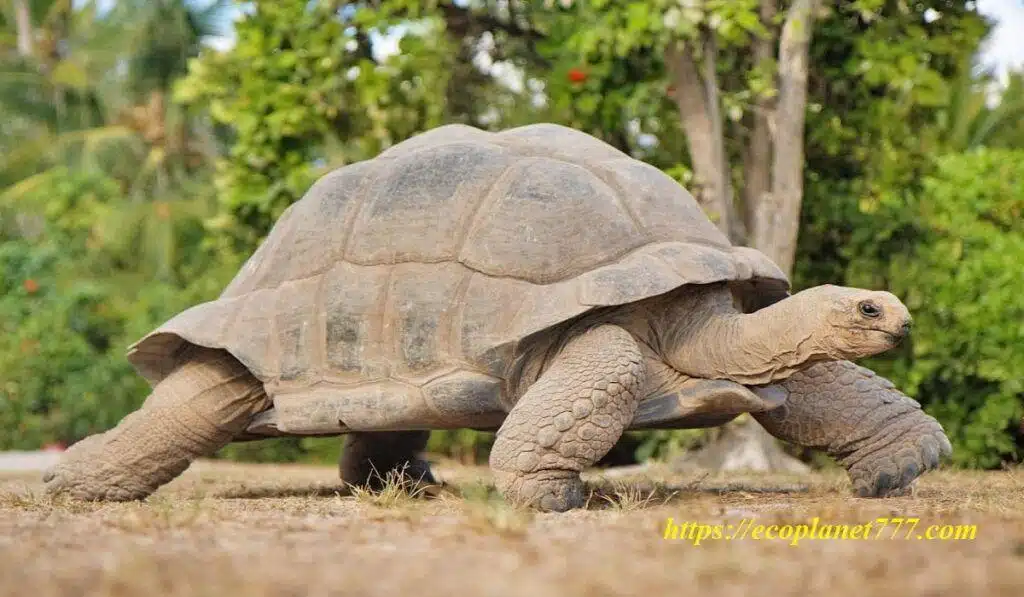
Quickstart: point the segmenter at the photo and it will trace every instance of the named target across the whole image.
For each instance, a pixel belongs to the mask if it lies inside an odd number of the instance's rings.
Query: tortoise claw
[[[916,440],[904,440],[887,446],[861,459],[849,469],[854,492],[859,497],[892,497],[909,494],[916,479],[926,472],[937,468],[943,459],[952,454],[952,447],[948,439],[934,420],[929,417],[932,423],[931,427],[939,427],[928,433],[919,435]]]

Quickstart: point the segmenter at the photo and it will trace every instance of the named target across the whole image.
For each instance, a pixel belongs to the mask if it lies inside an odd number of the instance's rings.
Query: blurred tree
[[[212,225],[214,232],[232,237],[231,248],[249,253],[284,209],[301,196],[317,176],[334,167],[371,157],[391,144],[444,121],[450,60],[445,38],[435,34],[442,24],[437,18],[401,6],[403,17],[394,17],[384,4],[374,8],[338,1],[311,3],[300,0],[284,0],[272,3],[258,3],[237,25],[238,43],[227,53],[210,53],[193,63],[190,74],[178,87],[177,99],[186,104],[207,106],[214,119],[232,129],[233,143],[229,152],[218,164],[217,188],[224,212]],[[399,53],[384,55],[376,38],[398,24],[406,29]]]
[[[94,2],[40,1],[31,2],[32,54],[0,52],[0,124],[6,134],[0,140],[0,250],[3,290],[0,296],[0,372],[0,420],[12,433],[0,433],[0,447],[30,447],[44,440],[70,442],[112,425],[145,396],[145,383],[125,365],[125,346],[174,312],[216,293],[234,267],[225,256],[215,256],[205,247],[203,221],[212,215],[211,166],[217,148],[205,120],[165,100],[171,81],[185,71],[187,57],[198,55],[202,18],[192,18],[187,2],[162,2],[163,13],[144,3],[119,3],[103,13]],[[147,76],[163,60],[163,79]],[[178,45],[167,41],[176,30]]]
[[[17,45],[18,54],[27,58],[32,56],[33,52],[33,32],[31,21],[30,7],[27,0],[13,0],[12,5],[14,13],[14,20],[16,25]]]
[[[126,346],[172,313],[217,291],[197,275],[212,268],[208,255],[196,249],[178,257],[177,273],[191,281],[188,287],[152,279],[97,240],[109,213],[117,211],[124,200],[119,182],[96,171],[62,168],[51,183],[26,192],[18,208],[39,215],[40,227],[27,239],[21,227],[7,225],[11,220],[0,216],[0,359],[0,449],[37,447],[44,442],[60,441],[68,444],[86,435],[109,428],[145,397],[145,382],[128,366],[123,354]],[[194,219],[178,233],[196,246],[202,239],[201,219]]]
[[[205,122],[166,100],[172,80],[185,72],[188,58],[198,55],[202,37],[221,32],[216,23],[226,4],[219,1],[197,10],[182,0],[161,0],[157,2],[120,2],[102,14],[92,1],[73,11],[69,2],[51,2],[41,27],[48,31],[40,37],[61,50],[47,52],[48,60],[25,63],[4,82],[0,78],[0,111],[31,124],[20,134],[11,135],[9,150],[0,162],[0,179],[10,184],[1,194],[7,204],[17,203],[32,190],[55,183],[66,167],[99,171],[121,182],[127,201],[110,213],[99,238],[128,261],[140,257],[148,275],[170,277],[176,252],[177,227],[190,218],[210,216],[210,193],[203,178],[218,149],[211,131]],[[118,74],[116,64],[128,65]]]

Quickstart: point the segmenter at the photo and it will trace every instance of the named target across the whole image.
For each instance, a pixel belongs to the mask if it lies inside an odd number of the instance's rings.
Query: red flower
[[[23,283],[23,287],[29,294],[33,294],[38,290],[39,286],[37,282],[33,279],[26,279]]]
[[[587,76],[586,72],[579,68],[573,67],[568,72],[568,78],[571,82],[576,83],[580,83],[586,80]]]

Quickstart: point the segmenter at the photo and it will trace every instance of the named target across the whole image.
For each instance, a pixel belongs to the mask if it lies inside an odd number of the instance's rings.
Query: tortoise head
[[[792,296],[789,300],[796,300],[802,308],[798,310],[815,323],[815,340],[822,350],[836,358],[853,360],[881,353],[898,345],[909,335],[912,325],[912,318],[906,306],[893,293],[829,285],[824,285],[805,290]]]

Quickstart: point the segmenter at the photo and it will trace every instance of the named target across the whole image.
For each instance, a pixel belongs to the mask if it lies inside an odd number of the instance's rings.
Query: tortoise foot
[[[561,512],[584,507],[586,503],[586,488],[578,473],[571,471],[548,471],[542,470],[531,473],[521,474],[500,471],[496,475],[497,487],[505,498],[514,505],[533,508],[549,512]]]
[[[66,495],[73,498],[86,501],[130,501],[144,499],[156,489],[146,483],[126,467],[120,467],[108,461],[109,451],[108,432],[90,436],[71,446],[63,455],[59,462],[44,473],[43,478],[46,493],[51,496]]]
[[[437,483],[431,472],[429,463],[417,455],[424,449],[430,432],[413,431],[409,432],[367,432],[350,434],[347,438],[339,465],[340,478],[348,485],[378,491],[390,484],[396,483],[411,490],[421,485],[432,485]]]
[[[884,449],[868,454],[847,469],[857,497],[894,497],[907,495],[912,493],[914,481],[925,472],[937,468],[943,458],[950,455],[952,451],[950,442],[936,422],[925,426],[932,428],[918,434],[908,433],[904,440],[887,445]],[[931,422],[922,417],[922,423],[926,424]]]

